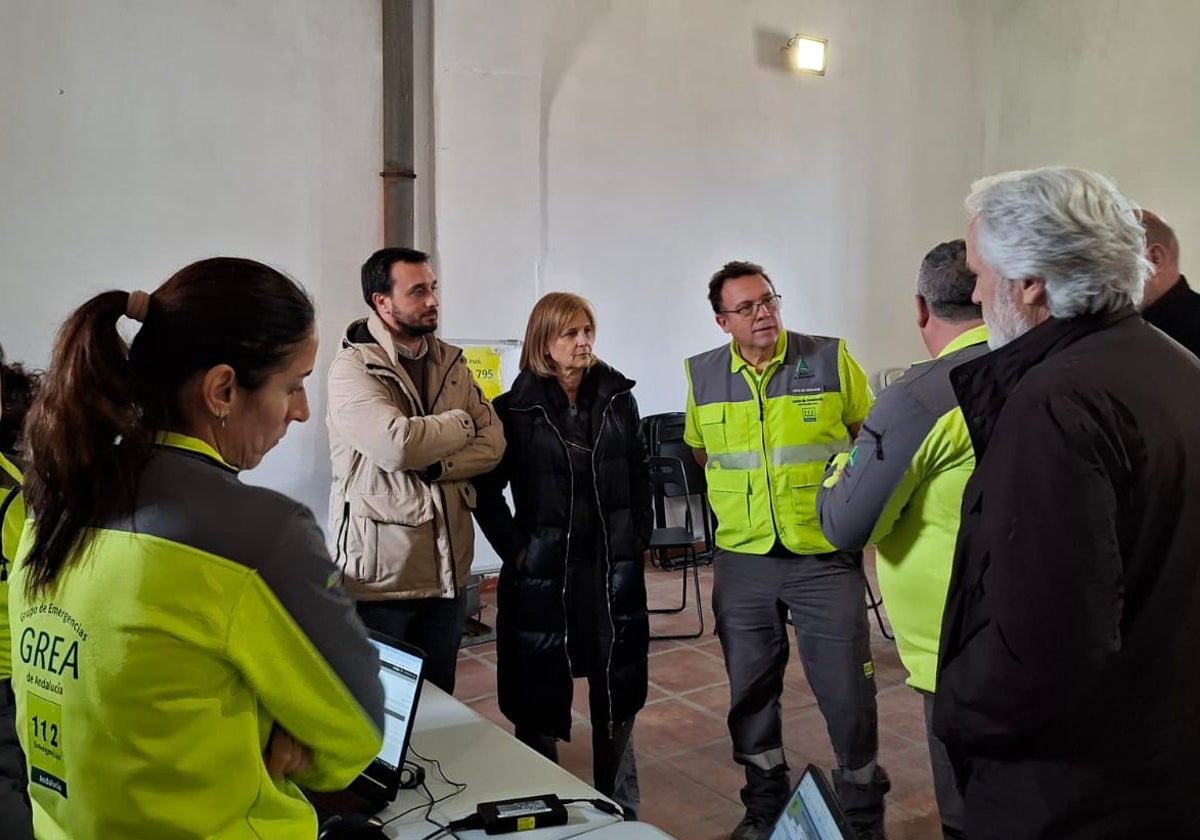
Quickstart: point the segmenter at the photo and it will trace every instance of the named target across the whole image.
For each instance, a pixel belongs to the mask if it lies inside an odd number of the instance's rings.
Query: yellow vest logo
[[[22,663],[61,677],[69,668],[72,678],[78,679],[78,641],[71,641],[68,645],[65,637],[34,630],[32,627],[26,627],[21,634],[19,642],[19,653]]]

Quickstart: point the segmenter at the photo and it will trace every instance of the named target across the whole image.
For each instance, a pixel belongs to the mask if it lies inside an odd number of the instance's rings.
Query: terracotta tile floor
[[[700,569],[706,633],[696,640],[651,642],[648,706],[638,715],[635,731],[643,819],[681,840],[724,840],[744,813],[737,794],[743,780],[741,769],[733,763],[725,720],[729,698],[721,650],[712,630],[710,567]],[[890,840],[933,840],[940,836],[919,696],[902,682],[905,675],[892,643],[880,634],[872,613],[872,644],[876,670],[880,724],[880,759],[894,782],[887,804],[887,827]],[[824,724],[794,652],[787,674],[783,702],[785,748],[793,768],[811,761],[828,769],[834,761]],[[510,733],[513,729],[499,712],[496,699],[494,642],[463,649],[459,659],[456,696]],[[560,762],[571,772],[590,782],[591,766],[586,680],[577,680],[573,712],[575,723],[572,742],[560,745]],[[647,585],[651,607],[678,604],[681,572],[647,568]],[[652,633],[693,632],[697,623],[689,590],[689,608],[684,614],[651,616]],[[483,622],[494,623],[494,592],[483,592]]]

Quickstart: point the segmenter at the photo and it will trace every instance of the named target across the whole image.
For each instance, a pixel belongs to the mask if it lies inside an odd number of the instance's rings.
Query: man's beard
[[[421,337],[435,332],[438,325],[436,317],[431,325],[419,322],[409,322],[397,320],[397,324],[403,332],[410,337],[415,338]]]
[[[988,345],[993,350],[1001,348],[1030,330],[1034,325],[1016,305],[1014,283],[1006,280],[1000,280],[989,311],[985,311],[985,321],[989,334]]]

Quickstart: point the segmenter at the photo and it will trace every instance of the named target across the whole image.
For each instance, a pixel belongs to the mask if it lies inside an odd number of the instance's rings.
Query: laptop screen
[[[847,826],[831,789],[816,767],[809,764],[775,824],[769,840],[847,840],[854,837]]]
[[[403,764],[418,700],[424,659],[415,649],[399,645],[376,634],[372,634],[371,642],[377,649],[380,659],[380,678],[383,686],[385,699],[385,721],[383,745],[376,759],[376,763],[391,771],[398,771]]]

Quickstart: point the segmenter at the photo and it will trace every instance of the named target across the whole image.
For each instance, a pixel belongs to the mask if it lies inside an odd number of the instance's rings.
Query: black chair
[[[660,454],[658,450],[662,442],[675,440],[682,441],[687,416],[682,412],[669,412],[643,417],[642,422],[643,432],[650,454]]]
[[[659,450],[655,455],[677,459],[682,465],[685,484],[671,484],[664,488],[664,495],[686,496],[689,492],[696,500],[696,505],[700,513],[701,526],[699,536],[704,541],[696,553],[696,562],[700,565],[712,564],[714,545],[715,521],[708,504],[705,470],[696,460],[692,449],[682,439],[674,440],[669,439],[661,441]]]
[[[697,495],[691,484],[683,461],[676,457],[656,455],[649,458],[649,474],[652,485],[656,522],[665,522],[666,499],[682,499],[684,511],[684,526],[656,526],[651,533],[649,546],[653,563],[661,568],[683,569],[680,605],[676,607],[647,609],[650,614],[678,614],[687,608],[689,570],[691,575],[699,626],[696,633],[651,635],[651,639],[697,639],[704,634],[704,617],[699,578],[699,561],[695,543],[696,538],[691,507],[691,497]],[[708,522],[707,504],[701,492],[700,501],[704,522]],[[705,528],[706,545],[710,545],[712,540]],[[672,552],[677,553],[677,558],[669,558]]]
[[[646,416],[642,420],[642,429],[649,456],[666,456],[676,458],[681,462],[691,495],[696,496],[703,512],[703,548],[698,551],[697,560],[702,564],[711,562],[714,545],[713,536],[715,525],[707,507],[707,487],[704,470],[696,461],[691,448],[684,442],[685,414],[680,411]],[[665,494],[655,491],[655,523],[658,528],[666,525],[666,506],[662,500],[666,497],[678,498],[685,495],[682,485],[669,484],[664,488]],[[669,558],[660,553],[658,565],[668,568],[673,568]]]

